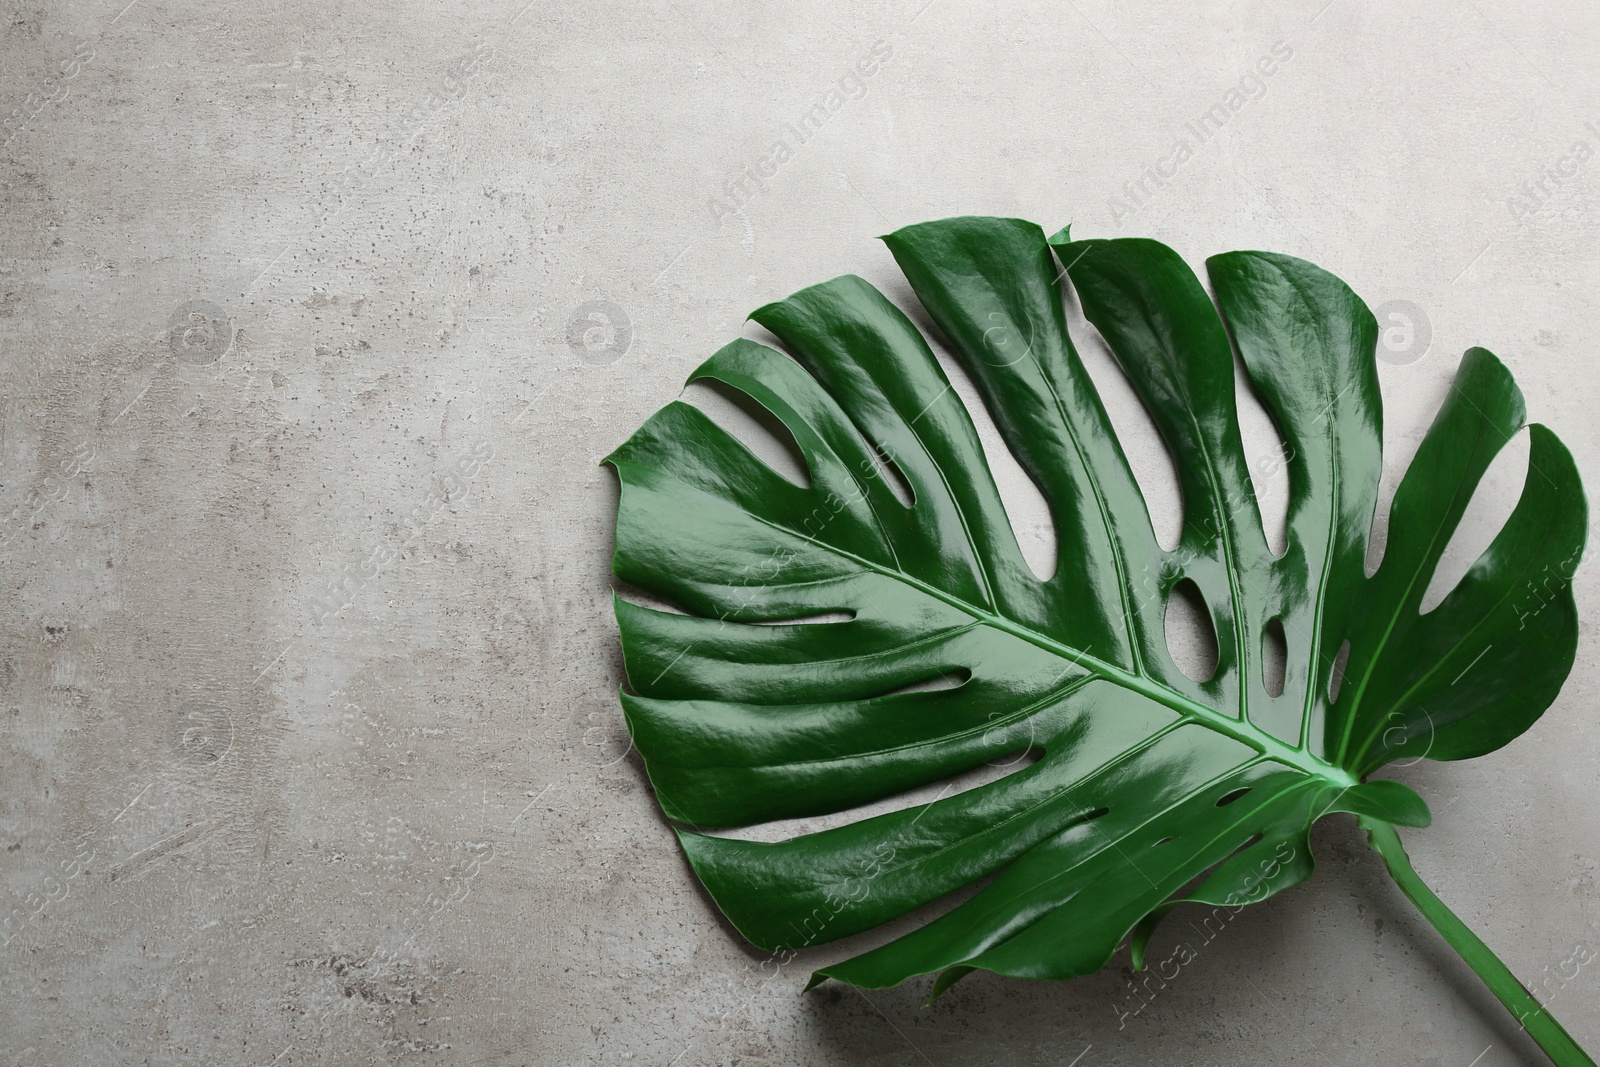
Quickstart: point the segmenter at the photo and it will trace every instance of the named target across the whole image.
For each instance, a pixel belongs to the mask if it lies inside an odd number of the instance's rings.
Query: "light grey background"
[[[1595,198],[1600,184],[1600,18],[1590,5],[1477,0],[1399,5],[1350,0],[1137,6],[1106,0],[777,4],[267,3],[4,3],[0,148],[0,542],[0,1062],[8,1064],[968,1064],[1505,1064],[1539,1062],[1536,1050],[1394,889],[1346,821],[1318,829],[1318,877],[1239,917],[1150,1007],[1119,1028],[1127,959],[1073,984],[1036,985],[975,974],[925,1011],[926,984],[867,995],[832,986],[801,995],[807,971],[864,943],[819,948],[778,973],[738,941],[694,884],[621,731],[608,565],[616,487],[599,460],[663,402],[757,305],[844,272],[907,295],[876,235],[911,222],[964,213],[1018,215],[1083,236],[1154,235],[1191,260],[1241,246],[1292,252],[1332,268],[1386,316],[1387,496],[1471,343],[1497,351],[1593,483],[1600,475]],[[1421,872],[1592,1049],[1600,1048],[1600,963],[1570,963],[1600,945],[1594,584],[1591,567],[1576,580],[1588,625],[1568,688],[1531,734],[1485,760],[1398,771],[1431,799],[1436,826],[1404,834]],[[1174,506],[1170,477],[1094,342],[1084,339],[1153,498]],[[1456,576],[1488,540],[1523,476],[1513,447],[1450,558]],[[1024,544],[1048,560],[1049,522],[1008,457],[995,456]],[[1226,126],[1173,169],[1175,141],[1211,106],[1233,102]],[[1250,439],[1266,498],[1282,497],[1260,419]],[[782,140],[791,148],[771,176],[732,187]],[[819,103],[828,119],[803,144],[787,127]],[[1292,53],[1259,83],[1245,79],[1278,43]],[[877,45],[890,56],[859,84],[845,77]]]

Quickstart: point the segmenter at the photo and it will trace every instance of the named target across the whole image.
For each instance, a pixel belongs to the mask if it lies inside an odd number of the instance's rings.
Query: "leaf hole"
[[[809,615],[771,620],[747,620],[750,624],[768,626],[813,625],[854,621],[857,613],[852,610],[837,610],[814,613]]]
[[[1018,749],[987,761],[984,766],[1006,771],[1017,771],[1031,766],[1044,757],[1046,751],[1043,747],[1033,746]]]
[[[1290,454],[1276,425],[1260,401],[1244,370],[1242,360],[1236,356],[1234,361],[1236,404],[1245,456],[1253,494],[1269,549],[1275,557],[1282,557],[1287,547],[1287,524],[1290,481],[1288,467]]]
[[[1337,702],[1341,689],[1350,653],[1350,642],[1346,639],[1341,645],[1335,657],[1329,681],[1328,696],[1330,704]]]
[[[1199,587],[1190,579],[1179,580],[1169,596],[1165,612],[1165,632],[1169,653],[1180,671],[1193,682],[1205,682],[1212,678],[1218,665],[1219,649],[1216,629]]]
[[[666,614],[689,616],[695,614],[686,610],[676,602],[644,588],[624,582],[620,579],[613,578],[612,585],[614,591],[626,602]]]
[[[972,672],[966,668],[953,668],[942,672],[931,678],[900,686],[878,695],[875,699],[907,694],[956,689],[965,684],[972,678]]]
[[[722,428],[738,440],[775,473],[801,488],[810,488],[811,480],[809,466],[794,436],[786,425],[750,395],[721,381],[707,378],[692,382],[685,387],[682,398],[697,407]]]
[[[1048,580],[1055,572],[1058,560],[1057,532],[1046,498],[1012,453],[967,370],[936,341],[930,340],[930,346],[971,420],[1021,555],[1032,573],[1041,581]],[[925,336],[936,337],[936,332],[925,331]]]
[[[1152,848],[1161,846],[1170,843],[1175,839],[1171,836],[1167,836],[1153,843]]]
[[[1252,787],[1239,787],[1225,794],[1217,800],[1215,806],[1219,807],[1225,807],[1241,799],[1247,794],[1252,791]],[[1250,842],[1247,842],[1245,846],[1240,847],[1247,847]],[[1255,839],[1259,839],[1259,833]]]
[[[1226,859],[1231,859],[1249,849],[1262,841],[1265,835],[1261,832],[1256,832],[1230,853]],[[1246,789],[1242,792],[1247,792],[1250,790]]]
[[[1505,525],[1515,508],[1529,473],[1529,431],[1525,427],[1507,441],[1485,471],[1441,556],[1420,604],[1420,612],[1425,615],[1438,606],[1455,588]]]
[[[1174,456],[1104,340],[1085,319],[1069,285],[1064,292],[1070,332],[1085,342],[1077,346],[1085,370],[1094,385],[1145,501],[1153,530],[1159,545],[1169,551],[1177,547],[1183,528],[1183,504]]]
[[[1261,832],[1255,832],[1225,856],[1205,869],[1202,873],[1190,881],[1178,895],[1185,896],[1201,886],[1225,864],[1262,841],[1265,835]],[[1237,790],[1234,792],[1249,792],[1248,788],[1241,791]]]
[[[712,836],[757,842],[779,842],[800,836],[858,824],[877,816],[899,811],[922,809],[994,783],[1018,773],[1023,773],[1045,753],[1042,748],[1020,749],[1021,756],[1010,763],[986,762],[968,769],[856,807],[820,815],[807,816],[736,827],[697,829]],[[1079,818],[1077,822],[1086,822],[1103,815],[1106,809],[1099,809]]]
[[[868,451],[874,463],[875,475],[886,484],[902,506],[908,509],[915,505],[915,493],[909,481],[899,466],[888,453],[874,442],[867,440]]]
[[[1262,638],[1262,661],[1263,685],[1270,696],[1277,697],[1282,695],[1286,679],[1287,657],[1287,640],[1281,617],[1273,617],[1265,627]]]
[[[1190,895],[1209,880],[1224,864],[1261,841],[1265,835],[1257,832],[1216,862],[1209,865],[1173,895],[1180,899]]]

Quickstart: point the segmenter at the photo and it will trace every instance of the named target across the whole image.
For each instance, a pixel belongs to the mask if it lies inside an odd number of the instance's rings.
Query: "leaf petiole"
[[[1582,1049],[1548,1011],[1472,930],[1465,925],[1431,890],[1416,873],[1394,827],[1378,820],[1362,817],[1357,820],[1402,891],[1523,1026],[1557,1067],[1596,1067],[1595,1061]]]

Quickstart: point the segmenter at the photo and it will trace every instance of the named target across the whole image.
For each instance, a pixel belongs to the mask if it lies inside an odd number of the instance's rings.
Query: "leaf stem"
[[[1580,1047],[1548,1011],[1473,931],[1466,926],[1431,890],[1415,872],[1393,825],[1361,816],[1358,823],[1366,831],[1373,849],[1382,857],[1389,872],[1404,893],[1506,1007],[1557,1067],[1596,1067],[1595,1061]]]

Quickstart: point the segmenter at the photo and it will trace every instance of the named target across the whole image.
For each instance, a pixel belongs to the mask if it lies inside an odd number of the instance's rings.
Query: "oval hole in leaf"
[[[642,588],[614,579],[613,586],[616,593],[626,602],[665,613],[684,616],[692,615],[676,603]]]
[[[1287,641],[1281,618],[1273,617],[1264,629],[1262,641],[1262,660],[1263,684],[1269,694],[1274,697],[1282,696],[1285,682],[1287,662]]]
[[[1350,642],[1346,639],[1341,645],[1335,658],[1329,682],[1328,697],[1330,703],[1336,703],[1342,688],[1342,684],[1350,653]]]
[[[1210,865],[1194,877],[1173,895],[1178,898],[1187,897],[1205,883],[1222,865],[1263,840],[1265,834],[1256,832],[1221,859]],[[1241,792],[1249,792],[1248,787]]]
[[[812,625],[853,621],[856,617],[856,613],[852,610],[839,610],[815,613],[810,615],[772,620],[748,620],[755,625],[771,626],[790,625]]]
[[[744,392],[715,379],[703,379],[687,384],[681,398],[696,407],[743,444],[759,459],[780,476],[802,488],[811,487],[809,467],[792,433],[779,419],[753,398]]]
[[[1176,584],[1168,598],[1165,614],[1165,633],[1169,651],[1174,662],[1185,676],[1196,682],[1208,681],[1216,671],[1219,655],[1216,629],[1198,586],[1187,577]]]
[[[1442,554],[1420,604],[1421,614],[1430,613],[1459,583],[1506,523],[1515,507],[1527,478],[1540,476],[1529,469],[1529,433],[1526,427],[1514,435],[1499,452],[1486,470]]]
[[[1242,798],[1251,791],[1251,787],[1241,787],[1231,791],[1219,798],[1216,802],[1217,807],[1224,807],[1233,803]]]
[[[1235,387],[1238,416],[1250,480],[1262,526],[1269,548],[1275,557],[1281,558],[1286,550],[1289,483],[1287,452],[1281,435],[1244,374],[1242,361],[1235,357]]]
[[[937,342],[929,342],[954,391],[969,414],[1020,551],[1031,572],[1043,582],[1053,575],[1057,565],[1057,538],[1055,526],[1044,495],[1018,462],[1006,443],[967,370]],[[935,336],[930,328],[924,336]]]
[[[1025,768],[1039,761],[1045,755],[1045,750],[1041,747],[1034,746],[1016,750],[986,762],[987,766],[1003,770],[1013,771]]]
[[[915,505],[915,493],[904,473],[888,454],[874,442],[868,440],[866,443],[875,468],[875,475],[885,483],[902,506],[908,509]]]
[[[971,679],[972,673],[968,668],[953,668],[928,679],[897,687],[879,695],[876,699],[904,694],[956,689]]]

